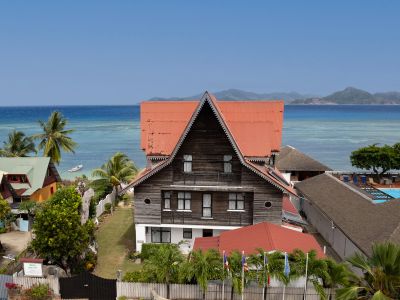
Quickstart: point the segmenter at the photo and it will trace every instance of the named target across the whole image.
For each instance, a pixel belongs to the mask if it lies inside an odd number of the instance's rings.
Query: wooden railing
[[[162,211],[161,216],[161,222],[164,224],[179,224],[202,225],[211,225],[234,226],[244,226],[252,224],[252,216],[249,211],[239,212],[228,211],[225,213],[213,213],[211,217],[204,217],[201,213],[176,211]]]

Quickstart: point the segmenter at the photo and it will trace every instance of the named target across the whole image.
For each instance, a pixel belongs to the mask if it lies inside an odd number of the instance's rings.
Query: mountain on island
[[[212,93],[220,100],[238,101],[239,100],[284,100],[286,104],[308,104],[312,105],[337,104],[400,104],[400,92],[390,92],[370,93],[366,91],[352,87],[348,87],[343,90],[335,92],[327,96],[323,97],[307,94],[302,94],[295,92],[284,92],[262,93],[249,92],[237,89],[231,89],[215,92]],[[150,101],[167,101],[172,100],[179,101],[199,99],[203,94],[198,94],[187,97],[173,97],[169,98],[155,97],[148,100]]]
[[[377,93],[373,94],[363,90],[352,87],[348,87],[343,90],[336,92],[324,97],[312,97],[304,99],[297,99],[290,104],[400,104],[400,92],[385,92]]]

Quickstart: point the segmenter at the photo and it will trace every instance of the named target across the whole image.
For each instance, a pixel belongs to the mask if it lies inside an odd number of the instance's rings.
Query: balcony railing
[[[174,173],[174,182],[177,184],[181,183],[185,185],[197,185],[203,183],[208,183],[212,182],[214,186],[215,185],[232,185],[240,183],[241,178],[241,174],[235,173],[213,172],[192,172],[188,173],[181,172],[177,173]]]
[[[209,225],[232,226],[246,226],[252,224],[252,217],[251,213],[247,211],[239,212],[228,211],[225,213],[213,213],[211,217],[203,217],[201,213],[198,213],[186,211],[162,211],[161,218],[161,222],[164,224],[177,224],[200,225]]]

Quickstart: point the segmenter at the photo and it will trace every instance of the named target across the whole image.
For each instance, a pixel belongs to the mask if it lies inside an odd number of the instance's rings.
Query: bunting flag
[[[287,252],[285,252],[284,268],[284,273],[286,277],[288,277],[290,273],[290,267],[289,263],[288,256]]]
[[[223,251],[223,260],[224,268],[226,268],[229,272],[229,264],[228,257],[226,255],[225,251]]]
[[[244,251],[242,251],[242,267],[245,272],[249,271],[248,270],[248,266],[246,260],[246,256],[244,255]]]

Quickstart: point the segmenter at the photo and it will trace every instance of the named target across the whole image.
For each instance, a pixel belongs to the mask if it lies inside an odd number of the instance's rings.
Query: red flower
[[[18,287],[18,285],[14,283],[10,282],[6,282],[8,283],[5,283],[6,288],[9,289],[17,289]]]

